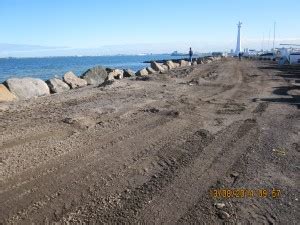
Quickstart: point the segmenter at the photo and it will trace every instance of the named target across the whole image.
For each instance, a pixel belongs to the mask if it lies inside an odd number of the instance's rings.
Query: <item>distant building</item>
[[[244,51],[243,56],[248,57],[253,57],[258,55],[258,51],[257,51],[254,49],[250,49],[246,48]]]

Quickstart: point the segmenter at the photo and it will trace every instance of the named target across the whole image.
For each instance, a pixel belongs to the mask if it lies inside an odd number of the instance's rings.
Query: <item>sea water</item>
[[[14,77],[29,77],[40,78],[46,80],[55,76],[56,75],[62,77],[65,73],[69,71],[73,71],[77,76],[79,76],[88,69],[98,65],[105,67],[125,69],[130,69],[134,71],[137,71],[150,65],[143,62],[146,61],[168,59],[177,59],[181,57],[175,56],[171,56],[168,54],[161,54],[159,55],[143,55],[121,56],[86,56],[80,57],[76,56],[70,57],[57,57],[35,58],[0,58],[0,82],[2,82],[9,78]]]

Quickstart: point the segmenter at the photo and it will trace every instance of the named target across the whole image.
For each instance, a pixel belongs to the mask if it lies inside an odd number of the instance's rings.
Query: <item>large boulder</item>
[[[204,58],[198,58],[197,60],[197,64],[204,64],[203,59]]]
[[[147,76],[148,74],[148,73],[147,69],[143,68],[145,69],[142,69],[136,72],[136,76]]]
[[[20,99],[27,99],[40,96],[49,95],[50,93],[49,87],[47,85],[44,81],[40,79],[34,78],[24,77],[26,78],[11,78],[4,82],[10,91],[12,93],[18,97]]]
[[[161,71],[161,72],[165,72],[169,70],[169,67],[166,65],[161,65],[164,70],[165,71]]]
[[[167,66],[169,70],[176,68],[176,67],[173,62],[174,61],[169,60],[167,61],[163,64]]]
[[[123,79],[124,73],[124,71],[119,69],[116,69],[106,68],[106,70],[108,74],[107,80],[119,79]]]
[[[87,70],[87,71],[82,74],[81,78],[85,80],[86,80],[88,85],[98,85],[104,82],[108,75],[108,74],[105,68],[101,67],[102,66],[98,66]]]
[[[123,76],[126,77],[131,77],[135,76],[135,74],[132,70],[128,69],[125,69],[124,72]]]
[[[56,78],[53,78],[46,81],[46,82],[52,93],[60,93],[66,91],[70,89],[69,85],[64,82],[60,79]]]
[[[148,74],[153,74],[157,73],[155,70],[150,67],[147,67],[146,69],[148,72]]]
[[[194,66],[196,66],[198,64],[197,61],[193,61],[192,64]]]
[[[1,84],[0,85],[0,102],[7,102],[17,100],[17,97],[7,89],[5,85]]]
[[[63,77],[64,82],[65,82],[73,89],[83,87],[87,85],[87,81],[78,77],[72,72],[70,71],[71,72],[67,72]]]
[[[176,68],[180,67],[180,64],[178,63],[173,62],[174,68]]]
[[[108,75],[105,81],[110,81],[115,80],[114,74],[112,73],[108,73]]]
[[[151,68],[158,72],[165,72],[165,69],[158,63],[154,61],[152,61],[151,64]]]
[[[184,60],[180,60],[179,63],[180,67],[184,67],[189,66],[190,63],[189,62]]]

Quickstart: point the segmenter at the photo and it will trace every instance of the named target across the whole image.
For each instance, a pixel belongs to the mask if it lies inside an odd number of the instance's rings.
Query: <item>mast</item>
[[[270,51],[270,45],[271,33],[271,29],[269,29],[269,34],[268,41],[268,45],[267,49],[269,49],[266,51]]]
[[[265,38],[265,34],[263,33],[262,46],[262,52],[264,52],[264,46]]]
[[[275,34],[276,30],[276,22],[274,22],[274,27],[273,40],[273,52],[275,52],[275,36],[276,32]]]

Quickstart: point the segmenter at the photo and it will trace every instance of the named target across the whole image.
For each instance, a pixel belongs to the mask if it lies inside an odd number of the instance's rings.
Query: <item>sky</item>
[[[300,44],[300,27],[299,20],[300,0],[179,0],[0,0],[0,57],[15,56],[23,57],[32,56],[81,55],[160,53],[171,52],[176,50],[183,51],[191,47],[197,52],[228,51],[235,48],[238,21],[242,21],[242,48],[272,48],[273,34],[273,25],[276,20],[276,46],[284,42]]]

